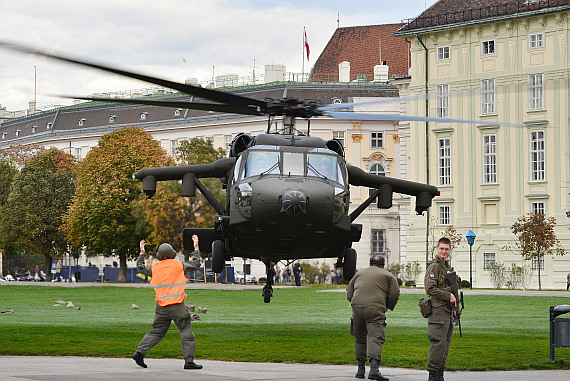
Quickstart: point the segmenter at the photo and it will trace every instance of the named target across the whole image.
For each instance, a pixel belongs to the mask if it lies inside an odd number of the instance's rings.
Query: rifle
[[[462,337],[461,321],[460,319],[461,313],[464,308],[463,292],[458,292],[461,287],[461,280],[453,269],[446,274],[445,278],[451,286],[451,292],[455,297],[458,305],[452,305],[453,310],[456,314],[457,319],[455,323],[459,328],[460,337]]]

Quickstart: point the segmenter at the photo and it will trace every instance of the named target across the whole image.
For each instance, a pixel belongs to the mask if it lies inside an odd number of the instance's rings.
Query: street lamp
[[[470,247],[470,289],[472,289],[472,247],[474,243],[474,241],[476,237],[475,233],[471,230],[469,230],[466,236],[468,243]]]

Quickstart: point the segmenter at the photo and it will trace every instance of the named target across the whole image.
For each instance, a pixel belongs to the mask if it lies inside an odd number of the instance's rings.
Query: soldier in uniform
[[[385,340],[385,314],[387,309],[393,310],[397,303],[400,291],[396,277],[384,269],[385,259],[381,256],[372,256],[370,260],[370,266],[357,272],[350,281],[347,290],[347,297],[351,304],[352,309],[351,328],[351,333],[355,338],[355,356],[358,363],[358,370],[355,377],[363,379],[365,375],[365,365],[367,358],[370,362],[370,370],[368,378],[378,380],[389,380],[379,372],[379,366],[381,359],[383,344]]]
[[[195,364],[194,359],[196,346],[195,339],[191,326],[191,317],[183,302],[186,297],[185,288],[187,281],[185,270],[192,271],[201,266],[201,258],[198,243],[198,236],[192,235],[194,250],[189,261],[181,262],[175,259],[177,253],[169,243],[163,243],[158,247],[156,256],[159,261],[145,268],[145,240],[140,241],[140,255],[137,261],[137,268],[139,272],[152,278],[150,283],[154,287],[156,294],[156,306],[153,329],[144,336],[132,357],[139,366],[146,368],[147,366],[144,362],[144,357],[150,349],[161,341],[167,332],[173,320],[180,331],[181,344],[185,362],[184,369],[201,369],[202,365]]]
[[[446,365],[446,360],[448,355],[453,329],[453,322],[457,317],[451,305],[457,306],[457,301],[451,290],[451,286],[445,278],[446,273],[451,270],[447,261],[449,255],[451,250],[451,243],[449,239],[444,237],[439,240],[437,246],[437,256],[428,266],[424,280],[425,290],[430,299],[432,309],[432,313],[428,316],[428,336],[431,344],[426,368],[429,373],[428,381],[444,381],[443,375]]]

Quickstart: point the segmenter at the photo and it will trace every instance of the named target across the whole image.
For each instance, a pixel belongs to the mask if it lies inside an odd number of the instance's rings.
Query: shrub
[[[415,281],[411,280],[407,280],[405,283],[405,286],[414,286],[416,285]]]
[[[402,286],[403,282],[402,283],[402,279],[398,278],[397,279],[398,285],[401,286]]]
[[[470,288],[471,286],[470,282],[466,280],[461,280],[461,288]]]

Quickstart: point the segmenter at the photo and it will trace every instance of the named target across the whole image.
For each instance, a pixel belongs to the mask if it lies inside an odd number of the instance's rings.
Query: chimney
[[[29,114],[32,114],[36,112],[36,102],[34,99],[33,101],[29,101]]]
[[[350,82],[350,62],[346,61],[344,61],[339,64],[339,82]]]
[[[281,82],[285,81],[286,75],[285,76],[286,70],[286,66],[282,64],[265,64],[265,83],[277,82]]]
[[[381,65],[378,65],[374,66],[374,82],[388,82],[388,74],[389,68],[388,64],[387,66],[385,61],[383,61]]]

